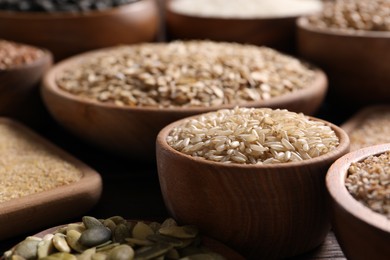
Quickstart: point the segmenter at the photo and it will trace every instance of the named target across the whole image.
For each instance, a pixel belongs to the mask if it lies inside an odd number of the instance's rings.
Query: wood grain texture
[[[231,108],[236,105],[228,105],[215,107],[181,108],[130,107],[120,107],[112,104],[89,100],[67,93],[59,88],[55,81],[57,76],[67,69],[77,65],[77,64],[104,50],[98,50],[73,57],[56,64],[45,76],[43,80],[42,93],[45,104],[52,116],[63,126],[76,135],[98,146],[116,153],[130,157],[155,159],[155,142],[158,132],[166,125],[177,120],[188,116],[224,108]],[[244,103],[240,106],[257,107],[283,108],[293,111],[311,115],[318,109],[324,98],[327,88],[327,79],[323,71],[317,70],[314,82],[305,88],[282,96],[256,102]]]
[[[168,37],[172,39],[198,39],[202,40],[207,39],[217,41],[223,41],[243,43],[259,45],[264,45],[288,52],[295,52],[295,21],[297,17],[282,17],[254,19],[225,18],[205,17],[182,14],[173,11],[169,6],[170,1],[166,1],[166,26]]]
[[[100,196],[102,189],[102,182],[99,174],[83,163],[41,137],[22,125],[9,119],[4,118],[0,118],[0,123],[17,128],[30,138],[32,138],[41,143],[48,149],[76,167],[82,172],[83,176],[79,181],[49,190],[37,193],[0,203],[0,240],[14,236],[39,228],[44,227],[50,223],[54,224],[60,221],[75,217],[91,209],[97,202]]]
[[[155,40],[157,33],[159,20],[158,15],[158,9],[154,0],[141,0],[137,2],[102,11],[93,11],[86,13],[71,14],[61,13],[16,13],[0,11],[0,38],[11,40],[43,47],[53,52],[54,56],[57,61],[70,56],[90,50],[121,44],[130,44]]]
[[[24,122],[38,125],[44,115],[43,105],[38,92],[40,82],[44,73],[52,66],[52,54],[48,51],[44,50],[44,55],[38,59],[31,63],[5,70],[0,70],[0,116],[14,117]]]
[[[351,163],[363,160],[370,155],[376,155],[384,152],[390,150],[390,143],[365,148],[351,152],[337,160],[330,168],[326,177],[326,186],[330,196],[331,214],[332,224],[337,238],[347,258],[355,260],[364,259],[388,259],[390,255],[390,220],[383,215],[373,211],[356,200],[350,195],[345,186],[345,179],[347,175],[347,171]]]
[[[343,130],[334,125],[330,125],[340,139],[340,144],[336,150],[322,156],[306,161],[291,163],[268,165],[246,165],[217,163],[185,155],[174,150],[165,141],[170,130],[182,122],[178,121],[164,128],[157,137],[157,164],[160,183],[163,196],[166,206],[172,216],[182,222],[193,223],[199,226],[206,234],[215,238],[234,248],[249,259],[268,259],[288,257],[301,254],[314,248],[321,244],[330,228],[328,214],[326,206],[325,175],[330,165],[338,158],[348,152],[349,146],[349,138]]]
[[[302,57],[324,69],[329,77],[331,87],[329,91],[330,98],[336,102],[341,103],[348,99],[348,105],[359,107],[365,105],[376,103],[385,103],[390,101],[390,91],[387,90],[390,83],[390,43],[390,33],[386,32],[358,32],[349,34],[335,31],[316,29],[309,25],[306,18],[300,18],[297,22],[298,29],[297,36],[297,43],[298,52]]]

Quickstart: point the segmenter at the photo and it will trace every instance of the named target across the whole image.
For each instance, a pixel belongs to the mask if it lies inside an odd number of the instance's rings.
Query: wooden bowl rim
[[[308,64],[310,68],[314,69],[315,73],[315,77],[313,81],[304,88],[299,90],[265,100],[255,101],[238,104],[228,104],[220,106],[200,107],[183,107],[163,108],[148,106],[138,106],[134,107],[124,106],[118,106],[114,104],[100,102],[90,99],[80,97],[60,89],[55,82],[55,77],[65,69],[81,62],[85,59],[92,56],[92,57],[102,52],[112,50],[120,46],[115,47],[109,47],[82,53],[63,60],[53,66],[44,76],[42,82],[42,88],[50,92],[55,95],[81,104],[85,104],[111,110],[120,111],[145,112],[166,113],[181,113],[185,114],[192,113],[199,113],[212,111],[220,109],[231,108],[238,106],[243,106],[247,107],[256,106],[262,106],[264,107],[275,106],[293,101],[298,102],[303,98],[307,97],[311,97],[317,93],[325,92],[327,89],[327,76],[322,70],[309,64]],[[131,45],[122,45],[125,46],[133,46]]]
[[[333,150],[323,155],[313,158],[297,162],[291,162],[285,163],[254,165],[256,164],[245,164],[231,163],[229,164],[213,161],[198,157],[194,157],[180,152],[176,150],[167,144],[166,138],[171,130],[185,121],[189,119],[198,117],[201,115],[194,115],[196,116],[187,117],[176,121],[164,127],[159,133],[156,140],[157,145],[157,149],[161,149],[168,153],[173,157],[177,157],[182,158],[188,161],[210,166],[215,166],[223,168],[237,169],[237,174],[242,174],[238,169],[291,169],[303,167],[309,165],[321,164],[326,161],[332,162],[339,158],[343,153],[349,149],[349,138],[343,129],[327,121],[310,116],[308,116],[311,120],[320,121],[331,127],[339,138],[339,145]]]
[[[0,68],[0,75],[2,74],[20,72],[38,67],[44,66],[48,63],[53,63],[53,56],[52,52],[46,49],[27,44],[16,42],[14,43],[25,45],[23,46],[28,46],[42,51],[43,55],[40,57],[32,61],[25,64],[20,64],[16,66],[13,66],[9,68],[2,70]]]
[[[387,219],[384,215],[375,212],[355,199],[348,191],[344,183],[347,176],[347,171],[352,162],[362,161],[371,155],[378,155],[390,150],[390,143],[386,144],[381,144],[360,149],[349,153],[336,160],[329,169],[326,176],[326,187],[332,199],[344,210],[355,217],[371,226],[381,230],[390,234],[390,219]]]
[[[390,37],[390,31],[362,31],[354,30],[346,31],[342,31],[338,29],[324,28],[319,28],[309,24],[307,16],[301,16],[303,17],[299,17],[296,21],[296,25],[298,29],[299,30],[303,30],[312,33],[337,37],[344,38],[350,38],[354,39],[358,38],[377,39],[377,38],[384,39],[389,39]]]
[[[89,185],[88,189],[102,189],[102,180],[100,175],[96,171],[68,153],[64,150],[55,145],[28,128],[14,120],[0,116],[0,123],[14,127],[22,131],[24,135],[26,135],[39,142],[49,150],[60,156],[60,157],[69,162],[78,169],[79,169],[82,174],[80,180],[48,190],[13,199],[0,203],[0,216],[4,214],[8,214],[11,212],[15,212],[24,209],[27,204],[30,207],[34,207],[35,205],[57,200],[68,196],[70,190],[75,191],[85,191],[84,183],[89,183],[97,180],[100,184],[97,186],[93,186]]]
[[[390,112],[390,105],[388,104],[378,104],[376,105],[372,105],[365,107],[361,109],[349,119],[341,125],[341,128],[345,130],[348,134],[352,133],[355,129],[355,128],[360,126],[360,124],[366,120],[369,116],[378,111],[380,112],[385,111],[386,111]]]
[[[137,12],[142,13],[145,9],[155,5],[154,0],[138,0],[138,1],[131,3],[124,4],[107,9],[101,10],[93,10],[85,12],[70,13],[68,12],[54,12],[50,13],[46,12],[32,12],[12,11],[0,10],[0,19],[4,19],[37,20],[67,19],[79,19],[95,17],[101,17],[106,16],[115,15],[119,12],[130,12],[134,13]]]

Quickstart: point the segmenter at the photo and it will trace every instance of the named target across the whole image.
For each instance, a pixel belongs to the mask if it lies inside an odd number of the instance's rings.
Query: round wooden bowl
[[[14,12],[0,11],[0,38],[22,42],[46,48],[53,52],[55,60],[59,60],[88,50],[106,47],[121,44],[129,44],[154,40],[157,34],[158,22],[158,9],[154,0],[140,0],[140,1],[101,11],[94,11],[83,13],[44,13],[22,12]]]
[[[348,259],[376,259],[380,260],[388,259],[390,254],[390,220],[383,215],[375,212],[362,204],[352,197],[345,186],[345,181],[348,169],[351,163],[363,160],[371,155],[378,155],[390,150],[390,144],[380,144],[382,145],[372,146],[351,152],[337,160],[330,168],[326,177],[326,183],[327,189],[330,195],[330,205],[332,224],[338,241],[344,253]]]
[[[319,29],[310,25],[306,17],[302,17],[297,20],[298,31],[297,36],[298,52],[302,57],[324,69],[329,77],[330,86],[329,91],[330,99],[336,102],[345,102],[347,99],[349,105],[358,107],[369,104],[378,103],[385,103],[390,101],[390,93],[388,89],[390,82],[389,66],[390,62],[390,32],[362,32],[348,33],[327,29]]]
[[[335,131],[340,140],[340,144],[335,150],[319,157],[299,162],[284,163],[268,165],[256,165],[226,164],[207,160],[186,155],[175,150],[167,144],[166,139],[171,130],[183,122],[181,119],[165,127],[158,135],[156,144],[158,173],[163,197],[167,208],[171,215],[180,222],[196,224],[207,235],[225,243],[236,250],[249,259],[269,259],[284,258],[300,254],[316,247],[322,243],[330,228],[328,212],[326,206],[325,174],[332,163],[337,159],[348,152],[349,146],[349,140],[347,134],[340,128],[330,123],[323,121]]]
[[[230,105],[214,107],[192,108],[166,108],[144,107],[121,107],[111,104],[99,102],[79,97],[61,90],[56,83],[56,77],[65,70],[104,50],[98,50],[76,56],[65,60],[55,65],[45,76],[43,80],[42,93],[45,104],[52,116],[64,127],[76,135],[100,147],[126,156],[149,159],[155,157],[155,142],[158,132],[166,125],[176,120],[193,115],[223,108],[231,108],[236,105]],[[306,88],[292,93],[259,102],[247,102],[240,106],[255,107],[285,108],[291,111],[313,114],[321,104],[327,89],[327,80],[325,74],[318,69],[316,78],[312,84]]]
[[[197,16],[193,15],[179,13],[170,8],[170,4],[171,0],[168,0],[165,5],[166,25],[167,34],[170,39],[194,39],[235,42],[269,46],[276,49],[291,53],[295,53],[295,21],[298,15],[291,16],[277,17],[251,18],[234,18],[212,17]]]
[[[29,125],[36,126],[40,126],[46,113],[39,94],[39,85],[44,73],[52,66],[52,55],[48,50],[43,50],[45,54],[38,59],[30,63],[18,66],[5,70],[0,70],[0,116],[13,117]]]

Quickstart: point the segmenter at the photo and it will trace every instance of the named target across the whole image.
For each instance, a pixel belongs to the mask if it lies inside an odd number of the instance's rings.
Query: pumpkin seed
[[[127,245],[121,245],[116,247],[109,253],[108,258],[108,260],[132,260],[134,257],[134,253],[135,255],[133,248]]]
[[[117,243],[112,243],[111,241],[108,243],[106,243],[103,245],[98,246],[96,249],[97,252],[105,252],[110,250],[121,244]]]
[[[140,221],[134,227],[132,231],[132,234],[134,238],[141,239],[146,239],[148,235],[154,234],[153,230],[146,224]]]
[[[110,219],[106,219],[103,221],[103,225],[110,229],[112,233],[113,231],[114,233],[114,231],[116,227],[116,225],[114,221]]]
[[[21,256],[17,255],[12,255],[10,259],[13,260],[25,260],[25,258]]]
[[[126,224],[122,223],[118,225],[117,225],[114,231],[113,237],[113,241],[116,242],[121,243],[125,242],[125,238],[130,237],[131,237],[131,232]]]
[[[120,224],[125,223],[128,221],[126,220],[121,216],[113,216],[109,218],[108,219],[113,221],[116,225]]]
[[[53,254],[49,256],[45,257],[39,260],[77,260],[76,256],[73,255],[69,253],[65,252],[59,252],[54,254]]]
[[[92,259],[92,255],[96,253],[96,248],[94,247],[92,248],[90,248],[86,250],[81,254],[76,256],[77,258],[77,260],[90,260]]]
[[[153,242],[162,243],[167,243],[171,245],[173,246],[171,247],[179,247],[183,246],[184,242],[182,240],[172,237],[165,236],[160,234],[152,234],[147,237],[147,239],[153,241]]]
[[[128,238],[125,239],[125,240],[127,244],[128,244],[133,247],[134,246],[148,246],[153,244],[153,242],[149,240],[145,239]]]
[[[163,255],[169,251],[173,247],[169,244],[160,242],[162,243],[157,243],[151,246],[142,248],[138,250],[136,250],[134,259],[143,259],[141,260],[147,259],[151,259],[156,258]]]
[[[177,226],[177,222],[172,218],[168,218],[162,223],[160,228],[175,226]]]
[[[159,233],[164,235],[173,237],[178,238],[188,239],[189,238],[194,238],[198,235],[199,231],[195,226],[191,226],[187,225],[189,226],[174,226],[162,227],[159,229]]]
[[[93,228],[85,230],[81,235],[79,239],[79,243],[84,246],[89,247],[91,247],[99,245],[106,242],[111,239],[111,231],[102,224],[101,223],[102,226],[98,228],[98,227]]]
[[[103,253],[98,252],[94,254],[93,254],[91,258],[93,260],[105,260],[107,259],[107,255]]]
[[[67,243],[65,236],[66,235],[60,234],[62,233],[58,233],[56,234],[55,234],[52,240],[53,242],[54,247],[59,251],[61,252],[70,253],[71,251],[71,249]]]
[[[154,232],[154,233],[158,233],[156,232],[161,228],[161,224],[157,222],[151,222],[149,225]]]
[[[79,243],[79,240],[81,236],[81,234],[79,231],[72,229],[67,232],[66,240],[70,248],[76,251],[77,252],[81,253],[87,249],[87,248]]]
[[[72,224],[68,224],[66,230],[66,234],[71,230],[75,230],[79,232],[80,233],[84,232],[86,229],[85,225],[82,223],[70,223]]]
[[[28,260],[31,259],[35,259],[37,256],[38,248],[38,244],[41,242],[37,240],[27,239],[18,244],[15,248],[14,252],[13,253],[14,255],[18,255]]]
[[[99,228],[104,227],[103,223],[97,219],[93,217],[89,216],[84,216],[82,219],[82,221],[86,228],[87,229]]]
[[[167,252],[166,257],[169,259],[179,259],[180,257],[179,252],[174,248],[171,249]]]
[[[53,240],[52,240],[54,236],[51,236],[51,239],[43,239],[43,240],[39,242],[37,250],[37,254],[38,258],[43,258],[48,256],[55,251],[55,246],[54,248]]]

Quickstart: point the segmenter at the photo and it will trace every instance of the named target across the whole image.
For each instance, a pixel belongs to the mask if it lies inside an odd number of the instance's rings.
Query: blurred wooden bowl
[[[312,159],[299,162],[283,163],[267,165],[245,165],[232,163],[228,164],[211,161],[186,155],[175,150],[167,144],[166,138],[172,129],[182,123],[185,119],[167,125],[158,135],[156,144],[158,173],[163,197],[167,208],[171,215],[180,222],[187,223],[192,223],[200,227],[203,233],[220,241],[235,249],[248,259],[278,259],[300,254],[316,247],[322,243],[330,228],[328,212],[326,206],[325,175],[329,167],[335,160],[348,152],[349,146],[349,140],[347,134],[337,126],[323,121],[335,131],[340,140],[339,146],[334,150],[324,155]]]
[[[155,40],[157,33],[159,16],[157,6],[154,0],[140,0],[140,1],[101,11],[94,11],[83,13],[44,13],[22,12],[14,12],[0,11],[0,38],[26,43],[46,48],[54,54],[55,61],[89,50],[121,44],[129,44]]]
[[[42,103],[39,93],[39,85],[44,74],[52,65],[52,55],[48,50],[43,50],[44,54],[38,59],[30,63],[14,67],[4,70],[0,70],[0,116],[3,116],[15,118],[31,126],[40,126],[45,120],[45,114],[47,114]]]
[[[56,64],[44,77],[42,89],[42,93],[45,104],[52,116],[64,127],[76,135],[100,147],[126,156],[142,158],[155,158],[155,140],[159,131],[168,124],[176,120],[193,115],[223,108],[231,108],[236,105],[229,105],[214,107],[174,108],[139,107],[121,107],[111,104],[99,102],[79,97],[61,90],[56,83],[56,78],[65,70],[74,66],[104,50],[111,50],[109,48],[75,56]],[[251,102],[240,104],[241,106],[254,107],[285,108],[291,111],[313,114],[319,107],[324,99],[327,87],[327,80],[325,74],[318,69],[316,78],[311,85],[303,89],[281,96],[257,102]]]
[[[345,186],[345,181],[348,169],[351,163],[363,160],[371,155],[378,155],[390,150],[390,144],[381,144],[383,145],[372,146],[349,153],[337,160],[330,168],[326,177],[326,183],[327,189],[330,195],[330,205],[332,224],[338,241],[344,253],[348,259],[376,259],[380,260],[388,259],[390,255],[390,220],[385,216],[375,212],[353,198]]]
[[[207,39],[217,41],[223,41],[254,44],[257,45],[265,45],[289,53],[295,53],[295,35],[296,33],[295,22],[299,15],[280,16],[259,18],[217,17],[187,14],[176,11],[171,8],[171,3],[174,0],[167,0],[165,5],[166,27],[168,38],[173,39],[198,39],[202,40]]]
[[[330,99],[337,103],[342,103],[348,100],[348,105],[358,107],[365,105],[377,103],[385,103],[390,101],[390,91],[388,90],[390,83],[390,32],[375,32],[367,31],[347,33],[329,29],[319,29],[310,25],[306,17],[302,17],[297,20],[298,31],[297,34],[297,46],[300,56],[324,69],[329,77],[330,86],[329,91]]]
[[[69,154],[27,128],[15,121],[5,118],[0,118],[0,123],[16,129],[25,136],[42,144],[45,149],[79,169],[83,174],[80,180],[69,184],[57,187],[52,189],[13,199],[0,203],[0,241],[7,238],[12,237],[41,228],[58,223],[65,220],[73,218],[90,210],[99,200],[102,190],[102,181],[100,175],[95,171]]]

